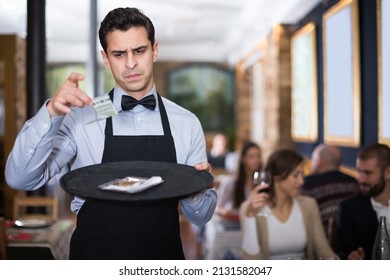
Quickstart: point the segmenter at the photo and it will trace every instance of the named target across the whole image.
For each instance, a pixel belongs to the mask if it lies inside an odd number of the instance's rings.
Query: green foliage
[[[229,71],[211,66],[197,65],[190,66],[176,69],[169,73],[168,90],[168,95],[171,100],[186,108],[197,115],[205,131],[219,131],[230,135],[234,128],[234,106],[233,102],[234,96],[234,89],[233,74]]]
[[[60,64],[56,65],[50,66],[46,73],[47,89],[47,90],[49,97],[53,96],[61,85],[62,85],[69,75],[73,72],[77,72],[85,75],[86,70],[84,64]],[[85,91],[86,89],[86,85],[85,81],[79,83],[80,90],[81,89]]]

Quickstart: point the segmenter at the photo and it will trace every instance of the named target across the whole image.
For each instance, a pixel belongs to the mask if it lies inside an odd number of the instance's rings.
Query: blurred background
[[[112,76],[105,68],[100,56],[100,46],[96,35],[101,21],[108,11],[117,7],[133,6],[142,9],[155,25],[159,51],[154,73],[157,90],[163,95],[194,112],[199,118],[205,131],[208,150],[215,135],[221,132],[228,137],[229,150],[234,150],[245,140],[255,141],[261,145],[264,159],[275,149],[280,147],[293,148],[309,158],[314,147],[320,143],[327,143],[339,147],[343,154],[342,168],[354,175],[356,153],[362,146],[377,142],[390,143],[390,97],[385,77],[389,63],[387,31],[390,9],[384,0],[279,0],[275,1],[257,0],[132,0],[66,0],[0,0],[0,166],[2,170],[17,134],[25,120],[33,116],[46,99],[50,97],[72,71],[86,73],[86,80],[80,86],[93,97],[108,92],[113,86]],[[0,214],[11,216],[12,200],[15,192],[6,187],[2,171],[0,180]]]

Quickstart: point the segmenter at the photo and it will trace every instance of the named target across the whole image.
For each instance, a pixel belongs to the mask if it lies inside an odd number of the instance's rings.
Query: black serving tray
[[[89,198],[105,200],[130,201],[138,202],[168,199],[179,199],[184,198],[199,192],[211,186],[213,182],[213,177],[208,171],[199,171],[191,166],[181,164],[149,161],[122,161],[120,162],[115,162],[92,165],[70,171],[61,177],[60,184],[63,189],[73,195],[85,198]],[[101,190],[97,186],[113,180],[126,177],[127,176],[144,177],[161,176],[164,181],[163,183],[141,192],[137,193],[130,193]]]

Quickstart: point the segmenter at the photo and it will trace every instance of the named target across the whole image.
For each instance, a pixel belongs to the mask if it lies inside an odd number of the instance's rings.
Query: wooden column
[[[12,148],[17,134],[20,130],[26,119],[26,80],[25,71],[26,67],[25,56],[25,40],[13,35],[0,35],[0,103],[1,109],[0,120],[2,128],[0,134],[0,167],[1,171],[0,175],[0,197],[2,198],[0,202],[0,215],[5,215],[6,218],[12,218],[12,214],[13,198],[16,191],[7,186],[5,180],[4,175],[5,163]]]

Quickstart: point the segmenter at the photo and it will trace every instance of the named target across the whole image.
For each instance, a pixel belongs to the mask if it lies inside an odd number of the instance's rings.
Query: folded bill
[[[98,186],[101,189],[107,191],[114,191],[130,193],[135,193],[140,192],[160,184],[164,181],[160,176],[153,176],[149,178],[134,177],[129,176],[119,179],[114,180]]]

